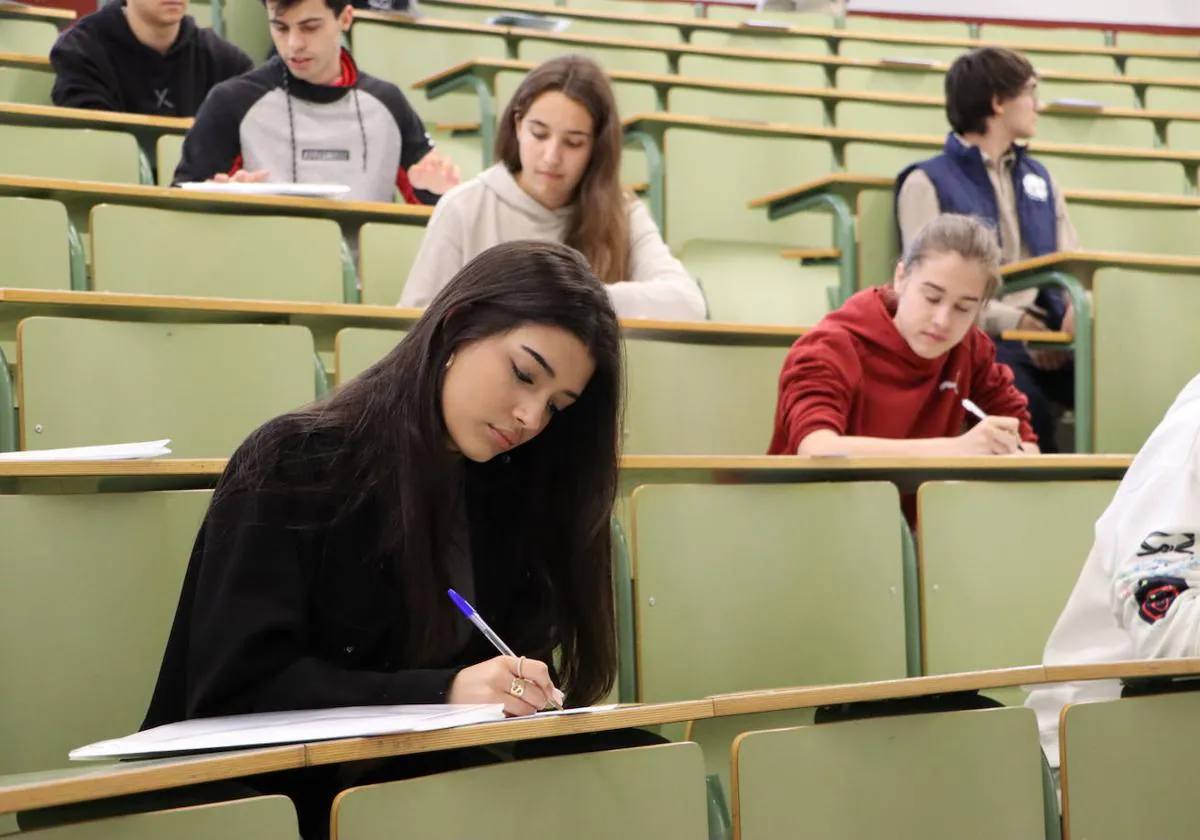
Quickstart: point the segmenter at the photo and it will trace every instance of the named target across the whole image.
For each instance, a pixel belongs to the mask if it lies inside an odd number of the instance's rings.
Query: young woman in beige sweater
[[[602,69],[590,59],[572,54],[549,60],[527,74],[501,117],[496,144],[496,165],[446,193],[437,205],[399,302],[401,306],[424,307],[464,264],[496,243],[519,239],[539,239],[562,242],[581,251],[605,286],[619,317],[694,320],[706,318],[705,302],[700,287],[668,249],[644,204],[622,190],[619,180],[622,129],[610,84]]]

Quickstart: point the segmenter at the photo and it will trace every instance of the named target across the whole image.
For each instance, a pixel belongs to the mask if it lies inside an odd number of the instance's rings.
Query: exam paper
[[[37,450],[29,450],[0,453],[0,462],[57,461],[124,460],[151,458],[172,453],[167,445],[171,439],[130,443]]]

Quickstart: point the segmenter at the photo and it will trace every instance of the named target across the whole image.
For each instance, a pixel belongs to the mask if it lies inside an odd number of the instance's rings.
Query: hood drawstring
[[[285,65],[283,69],[283,85],[287,106],[292,165],[292,183],[298,183],[298,163],[292,97],[290,89],[290,74],[287,70]],[[360,131],[362,150],[362,172],[367,172],[367,137],[356,84],[351,89],[353,99]]]

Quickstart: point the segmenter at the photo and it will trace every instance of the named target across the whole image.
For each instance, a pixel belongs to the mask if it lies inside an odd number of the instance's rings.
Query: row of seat
[[[920,563],[906,547],[897,491],[891,483],[851,481],[807,484],[650,484],[637,487],[629,501],[632,566],[620,555],[617,570],[622,656],[620,699],[660,703],[769,687],[862,682],[1035,663],[1091,540],[1091,523],[1111,498],[1116,482],[927,483],[920,488]],[[17,681],[0,696],[0,732],[8,748],[0,758],[0,772],[23,772],[60,767],[69,748],[135,729],[152,687],[193,538],[212,491],[172,491],[0,495],[0,516],[6,545],[0,617],[0,658],[9,673],[38,674],[39,679]],[[762,717],[743,716],[733,720],[698,721],[690,736],[703,745],[709,773],[728,774],[728,744],[738,732],[761,727]],[[90,685],[90,702],[81,708],[71,685]],[[798,713],[766,720],[769,725],[811,719]],[[1000,537],[980,542],[981,530]]]

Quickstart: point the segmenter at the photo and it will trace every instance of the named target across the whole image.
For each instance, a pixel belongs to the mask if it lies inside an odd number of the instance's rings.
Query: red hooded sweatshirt
[[[1021,439],[1035,443],[1037,439],[1030,424],[1026,397],[1015,388],[1010,368],[996,362],[993,341],[979,327],[972,327],[961,342],[944,355],[927,360],[914,353],[892,322],[897,303],[893,289],[882,287],[860,291],[792,345],[781,372],[774,431],[768,454],[796,454],[801,440],[814,431],[827,428],[841,435],[902,439],[958,436],[964,429],[965,412],[960,400],[970,398],[986,413],[1019,418]]]

